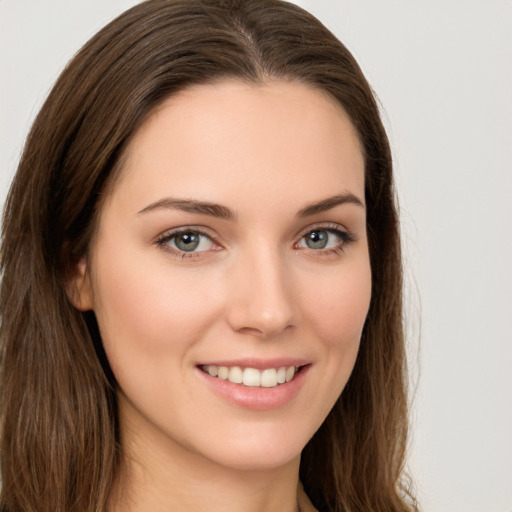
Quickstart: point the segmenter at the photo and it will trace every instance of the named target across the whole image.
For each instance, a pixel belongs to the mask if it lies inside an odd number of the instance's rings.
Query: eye
[[[302,237],[297,245],[300,248],[305,248],[318,251],[325,251],[341,249],[344,244],[354,241],[354,238],[347,232],[343,231],[338,228],[318,228],[309,231],[305,234]]]
[[[208,235],[196,230],[189,229],[167,234],[158,240],[158,245],[163,246],[167,249],[173,252],[184,253],[205,252],[213,249],[217,246]]]

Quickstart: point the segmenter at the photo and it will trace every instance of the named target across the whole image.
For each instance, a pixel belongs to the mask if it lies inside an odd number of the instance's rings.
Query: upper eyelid
[[[188,232],[195,232],[201,235],[205,236],[209,238],[214,242],[218,243],[215,235],[212,230],[204,226],[193,225],[189,226],[185,226],[174,228],[170,228],[162,232],[156,236],[156,241],[166,238],[171,238],[180,234]]]
[[[300,230],[296,235],[299,239],[311,232],[317,230],[325,230],[338,231],[346,233],[351,233],[349,229],[338,223],[330,222],[320,222],[308,226]]]

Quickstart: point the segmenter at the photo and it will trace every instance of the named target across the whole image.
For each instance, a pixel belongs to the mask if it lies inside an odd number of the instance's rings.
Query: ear
[[[87,311],[93,309],[93,297],[92,290],[86,257],[83,257],[72,270],[66,284],[66,292],[73,305],[80,311]]]

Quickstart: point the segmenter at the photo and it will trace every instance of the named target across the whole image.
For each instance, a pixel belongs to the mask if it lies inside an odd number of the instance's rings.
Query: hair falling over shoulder
[[[358,132],[365,157],[365,187],[372,279],[372,298],[356,365],[348,384],[321,428],[304,449],[299,473],[307,494],[320,512],[404,512],[418,509],[403,473],[407,431],[407,383],[402,320],[402,285],[399,229],[394,195],[390,147],[372,91],[352,55],[320,22],[297,6],[278,0],[148,0],[125,12],[91,39],[64,69],[32,126],[5,208],[0,263],[1,358],[0,379],[1,434],[0,449],[2,487],[0,501],[1,512],[106,512],[121,458],[116,401],[116,384],[103,351],[94,314],[80,312],[71,304],[66,284],[74,267],[87,252],[105,192],[114,180],[128,142],[148,114],[167,97],[188,86],[233,76],[253,84],[275,79],[302,81],[327,92],[344,108]]]

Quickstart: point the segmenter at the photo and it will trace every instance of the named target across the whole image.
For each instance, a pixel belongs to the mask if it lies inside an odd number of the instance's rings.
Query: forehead
[[[136,133],[129,144],[116,188],[123,187],[137,192],[141,200],[152,201],[158,192],[184,197],[192,195],[199,199],[222,201],[224,192],[228,197],[235,192],[256,194],[270,202],[276,190],[303,195],[304,201],[317,199],[316,195],[330,195],[335,187],[340,193],[347,189],[360,194],[364,189],[364,162],[357,133],[342,107],[327,93],[298,82],[270,82],[256,85],[230,80],[217,83],[190,87],[167,99],[153,111]]]

